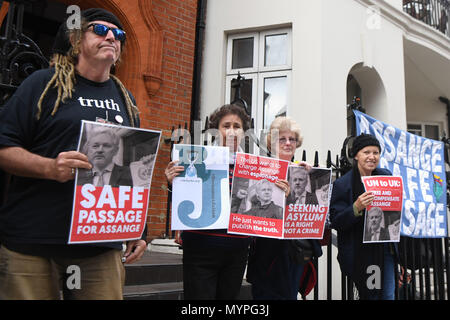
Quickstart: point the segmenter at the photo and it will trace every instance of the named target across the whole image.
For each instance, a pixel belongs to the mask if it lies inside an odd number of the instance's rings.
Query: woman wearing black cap
[[[122,261],[122,242],[99,243],[90,245],[67,245],[73,203],[75,168],[92,169],[87,156],[76,151],[82,120],[109,122],[131,126],[139,126],[138,110],[131,94],[110,71],[119,59],[125,43],[125,33],[118,18],[104,9],[92,8],[81,12],[81,29],[67,29],[65,21],[58,32],[54,47],[51,68],[36,71],[23,82],[4,106],[0,118],[0,167],[15,176],[10,188],[7,201],[0,209],[0,299],[60,299],[62,290],[64,299],[123,299],[122,289],[124,284],[124,267]],[[133,262],[141,256],[146,248],[145,239],[127,242],[126,263]]]
[[[363,243],[364,219],[364,209],[372,202],[374,197],[371,192],[365,192],[361,179],[362,176],[381,175],[392,175],[388,169],[377,168],[380,159],[381,147],[375,136],[368,134],[362,134],[354,139],[351,155],[354,159],[353,169],[334,182],[330,205],[330,215],[332,227],[338,231],[338,259],[342,272],[354,282],[358,290],[360,299],[378,300],[394,300],[395,286],[395,269],[397,253],[397,244],[391,243]]]

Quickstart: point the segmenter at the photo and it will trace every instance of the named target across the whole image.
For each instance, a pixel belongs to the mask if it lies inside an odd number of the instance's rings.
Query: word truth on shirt
[[[78,100],[79,101],[81,106],[89,107],[93,107],[111,110],[114,110],[120,112],[119,104],[117,103],[112,99],[99,100],[95,99],[89,99],[81,97],[79,97]]]

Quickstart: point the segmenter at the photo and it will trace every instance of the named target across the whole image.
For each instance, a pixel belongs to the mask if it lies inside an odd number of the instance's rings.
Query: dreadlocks
[[[42,103],[50,88],[52,87],[57,89],[57,98],[55,102],[53,110],[51,114],[53,116],[57,111],[61,102],[65,103],[66,100],[72,98],[72,93],[74,89],[75,77],[75,69],[74,64],[71,57],[69,57],[58,53],[54,54],[50,65],[55,67],[55,73],[47,84],[42,94],[41,95],[37,105],[38,110],[37,114],[37,118],[39,121],[42,111]]]
[[[72,99],[72,94],[76,80],[75,75],[75,66],[71,57],[56,53],[53,57],[51,64],[55,68],[55,72],[52,78],[50,79],[41,95],[37,105],[38,110],[37,114],[37,118],[39,121],[42,111],[42,103],[49,90],[54,87],[57,91],[57,97],[51,114],[53,117],[58,110],[61,103],[65,103],[67,99]],[[132,100],[127,90],[121,81],[115,76],[111,74],[111,77],[119,88],[124,98],[129,118],[132,126],[135,126],[135,119],[137,119],[138,109]]]
[[[135,126],[135,118],[136,120],[139,112],[137,107],[133,102],[128,92],[128,91],[120,80],[115,76],[111,74],[111,77],[116,83],[119,87],[125,100],[128,115],[130,119],[131,125],[131,126]]]

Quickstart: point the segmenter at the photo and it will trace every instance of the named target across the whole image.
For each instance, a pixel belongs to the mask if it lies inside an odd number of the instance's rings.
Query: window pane
[[[249,38],[233,39],[232,68],[232,69],[236,69],[253,67],[254,38],[253,37]]]
[[[253,80],[251,79],[246,79],[242,81],[241,93],[241,97],[247,104],[248,111],[251,115],[252,109],[252,94]],[[231,103],[235,102],[236,98],[236,89],[233,85],[237,84],[237,80],[233,79],[231,82],[230,99]]]
[[[425,125],[425,137],[428,138],[436,140],[439,140],[439,127],[436,125]]]
[[[407,124],[407,131],[410,133],[417,135],[422,136],[422,126],[419,124]]]
[[[287,34],[281,34],[279,35],[269,35],[265,37],[265,66],[270,66],[287,65]]]
[[[422,125],[420,124],[408,124],[407,127],[409,131],[409,129],[414,130],[420,130],[422,129]]]
[[[285,116],[287,108],[287,76],[282,77],[264,78],[264,107],[263,114],[264,118],[263,128],[268,129],[271,123],[276,117],[281,116]]]

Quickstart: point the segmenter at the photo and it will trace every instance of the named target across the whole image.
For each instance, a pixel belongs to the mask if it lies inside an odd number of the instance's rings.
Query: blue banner
[[[444,156],[444,143],[412,134],[375,119],[358,111],[354,111],[356,118],[357,135],[364,133],[374,134],[379,141],[381,146],[380,167],[388,169],[396,176],[402,176],[404,185],[404,196],[401,229],[401,235],[417,238],[439,238],[447,236],[447,211],[446,180]]]

